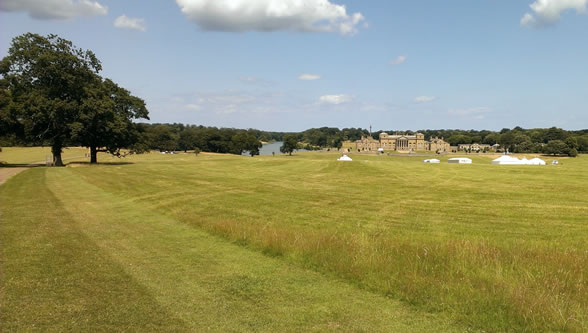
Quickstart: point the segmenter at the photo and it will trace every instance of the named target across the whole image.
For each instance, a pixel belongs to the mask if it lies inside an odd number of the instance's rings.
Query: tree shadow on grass
[[[85,166],[96,165],[118,166],[123,165],[129,165],[136,164],[133,162],[122,162],[124,161],[118,162],[101,162],[94,164],[89,163],[91,162],[85,161],[78,161],[74,162],[70,162],[66,164],[71,165],[81,165]]]
[[[36,164],[16,163],[6,163],[0,162],[0,168],[25,168],[38,167],[42,167],[47,166],[44,164]]]

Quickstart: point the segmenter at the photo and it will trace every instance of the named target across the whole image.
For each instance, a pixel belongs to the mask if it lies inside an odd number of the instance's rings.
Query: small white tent
[[[352,161],[352,159],[345,154],[346,155],[344,155],[337,160],[339,161]]]
[[[428,159],[423,161],[425,162],[423,163],[431,163],[436,164],[440,163],[440,160],[436,159]]]
[[[448,160],[448,163],[467,164],[472,164],[472,160],[468,158],[465,158],[461,157],[459,158],[452,158]]]
[[[519,165],[523,164],[522,161],[517,158],[507,155],[502,155],[502,156],[492,161],[492,164],[501,165]]]
[[[545,161],[538,158],[534,158],[529,161],[530,166],[531,165],[546,165],[546,162]]]

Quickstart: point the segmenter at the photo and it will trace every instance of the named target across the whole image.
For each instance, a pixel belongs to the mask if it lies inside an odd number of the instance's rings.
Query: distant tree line
[[[142,152],[150,150],[169,151],[190,151],[194,150],[206,152],[238,154],[248,152],[252,155],[258,155],[263,142],[286,141],[283,152],[290,153],[303,148],[309,150],[331,148],[341,148],[343,142],[359,140],[363,136],[369,136],[369,130],[358,128],[346,128],[342,129],[327,127],[309,129],[302,132],[272,132],[250,129],[221,128],[180,124],[154,124],[140,123],[135,125],[135,140],[126,147],[136,152]],[[526,129],[516,127],[499,131],[481,130],[420,130],[428,141],[432,137],[441,137],[453,146],[476,143],[493,145],[498,143],[502,149],[515,153],[537,153],[575,156],[579,153],[588,153],[588,130],[568,131],[554,127],[546,129]],[[39,142],[23,141],[15,134],[0,135],[0,146],[25,145],[39,144]],[[414,131],[399,131],[391,130],[387,133],[399,133],[414,134]],[[378,138],[383,131],[372,132],[373,138]],[[0,106],[3,100],[0,93]]]
[[[206,152],[240,154],[247,152],[253,155],[258,155],[263,142],[272,142],[277,141],[284,142],[288,141],[292,150],[305,148],[310,150],[330,147],[335,148],[341,148],[343,141],[360,139],[362,135],[369,135],[368,130],[356,129],[346,129],[330,128],[310,129],[299,133],[277,132],[271,132],[252,129],[243,129],[210,127],[173,123],[175,124],[138,124],[141,133],[139,141],[132,147],[137,151],[143,151],[152,149],[162,151],[188,151],[196,149]],[[295,147],[290,143],[297,142]]]
[[[429,130],[422,130],[416,131],[424,134],[426,140],[435,137],[442,138],[452,146],[457,146],[460,144],[471,144],[475,143],[492,145],[499,144],[502,150],[507,150],[514,153],[540,153],[556,155],[563,155],[576,156],[579,152],[588,153],[588,130],[568,131],[559,128],[553,127],[545,129],[524,129],[518,126],[512,129],[505,128],[500,131],[480,130],[459,130],[455,129]],[[412,134],[417,133],[412,131],[385,131],[389,133],[401,133]],[[376,139],[382,131],[378,131],[373,134]]]
[[[310,129],[300,133],[272,132],[250,129],[222,128],[180,124],[144,124],[138,124],[140,139],[132,146],[133,150],[138,152],[150,150],[169,151],[189,151],[196,150],[205,152],[239,154],[248,153],[253,156],[258,155],[263,142],[272,142],[276,141],[287,142],[284,153],[291,153],[296,150],[304,148],[309,150],[327,148],[341,148],[343,141],[360,139],[362,135],[369,135],[368,130],[356,129],[346,129],[330,128]]]
[[[150,150],[152,149],[162,151],[190,151],[194,150],[208,152],[220,153],[241,154],[248,151],[252,156],[259,155],[259,151],[262,146],[261,140],[279,140],[283,136],[257,130],[243,130],[231,128],[221,128],[179,124],[139,124],[141,135],[140,140],[134,146],[135,150],[140,151]]]

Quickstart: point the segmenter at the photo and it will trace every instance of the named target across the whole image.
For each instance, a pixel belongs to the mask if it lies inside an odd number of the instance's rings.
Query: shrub
[[[196,147],[195,149],[194,147],[194,153],[196,156],[200,154],[199,153],[202,151],[200,149]]]
[[[573,148],[568,151],[568,156],[572,157],[576,157],[578,156],[578,152],[577,149]]]

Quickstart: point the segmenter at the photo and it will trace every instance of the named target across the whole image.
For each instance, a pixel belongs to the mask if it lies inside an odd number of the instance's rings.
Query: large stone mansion
[[[379,149],[400,151],[407,152],[423,151],[444,152],[450,152],[450,144],[446,142],[441,138],[434,137],[427,141],[426,141],[423,133],[417,133],[414,135],[392,135],[384,132],[379,135],[379,140],[374,139],[370,136],[364,137],[356,141],[347,141],[343,143],[343,148],[347,149],[350,151],[378,151]]]

